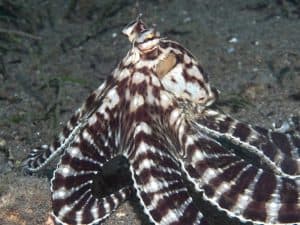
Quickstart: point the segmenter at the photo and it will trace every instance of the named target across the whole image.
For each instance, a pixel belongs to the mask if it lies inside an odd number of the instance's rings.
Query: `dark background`
[[[18,169],[21,161],[32,148],[44,143],[50,143],[53,137],[81,104],[89,93],[102,83],[130,47],[128,40],[120,34],[122,27],[135,18],[139,13],[143,13],[143,20],[150,25],[155,23],[162,36],[178,41],[192,52],[208,73],[212,85],[221,91],[219,106],[222,110],[241,120],[254,124],[271,127],[273,122],[279,123],[292,115],[300,117],[300,0],[252,0],[248,1],[240,0],[151,0],[147,1],[105,0],[43,0],[5,0],[0,2],[0,225],[32,225],[45,224],[50,210],[50,191],[48,178],[23,176]],[[140,210],[137,202],[133,199],[131,204],[127,203],[117,210],[104,224],[131,224],[138,225],[147,223]],[[220,225],[237,223],[214,210],[206,207],[212,224]]]

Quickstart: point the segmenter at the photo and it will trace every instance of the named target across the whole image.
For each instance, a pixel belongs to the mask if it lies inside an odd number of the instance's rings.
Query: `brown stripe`
[[[199,224],[199,221],[196,221],[199,212],[198,210],[193,203],[190,203],[186,208],[182,214],[181,217],[179,217],[178,221],[175,222],[169,225],[195,225],[195,224],[203,225],[206,223],[202,223],[202,221],[201,220],[201,224]]]
[[[198,138],[198,140],[196,140],[195,145],[199,148],[197,149],[201,149],[201,151],[206,152],[210,154],[217,154],[228,153],[228,151],[226,150],[216,142],[212,140],[204,138]]]
[[[299,195],[298,191],[297,190],[297,186],[296,182],[290,179],[284,178],[282,178],[282,187],[280,191],[280,195],[282,203],[297,204],[298,199]]]
[[[230,128],[234,120],[232,118],[228,117],[227,117],[223,120],[218,122],[218,131],[222,133],[224,133],[228,132],[228,131]]]
[[[83,198],[73,206],[72,210],[65,215],[63,219],[64,222],[73,224],[77,224],[76,219],[76,212],[81,210],[84,205],[90,196],[90,192],[86,192],[83,197],[81,196]],[[92,222],[92,218],[91,217],[86,221],[82,221],[82,223],[88,223]]]
[[[237,137],[242,141],[246,141],[250,134],[251,134],[251,130],[250,129],[246,124],[242,123],[237,123],[235,129],[233,133],[233,136]]]
[[[95,202],[95,198],[90,198],[89,200],[84,207],[83,213],[82,216],[82,221],[91,221],[92,218],[93,220],[93,214],[92,216],[91,210]],[[98,204],[97,207],[99,207]]]
[[[30,168],[36,168],[40,166],[41,165],[40,160],[39,158],[36,158],[32,159],[32,161],[30,165]]]
[[[216,118],[212,116],[205,116],[207,117],[200,118],[197,120],[197,124],[198,123],[213,130],[214,130],[218,131],[219,127],[218,123],[216,123]]]
[[[58,215],[59,211],[66,205],[70,205],[71,204],[80,198],[84,192],[85,193],[90,188],[89,185],[84,185],[84,186],[80,188],[77,190],[73,190],[72,194],[66,198],[62,199],[52,199],[52,208],[55,215]]]
[[[98,171],[101,169],[100,165],[89,161],[83,160],[85,159],[80,159],[73,157],[71,157],[69,153],[67,153],[62,157],[61,164],[64,165],[68,165],[73,169],[76,171],[80,172],[83,171],[90,171],[88,170]]]
[[[255,185],[253,195],[253,200],[259,202],[266,202],[271,199],[273,193],[276,187],[276,183],[277,184],[275,175],[272,173],[267,172],[263,172]]]
[[[292,149],[286,135],[278,132],[272,132],[271,135],[271,137],[276,146],[284,153],[290,156],[291,156],[291,151]]]
[[[207,184],[206,185],[202,185],[204,186],[202,187],[204,191],[207,196],[212,198],[214,196],[215,192],[215,190],[211,185]]]
[[[67,126],[64,127],[62,132],[65,138],[69,136],[70,132],[71,132]]]
[[[151,177],[157,179],[164,179],[166,182],[171,181],[175,179],[181,179],[181,176],[178,174],[171,174],[167,172],[161,171],[161,169],[157,168],[153,168],[149,169],[146,169],[142,170],[140,174],[137,177],[136,175],[136,180],[138,184],[143,185],[148,183]]]
[[[49,155],[50,156],[52,152],[51,153],[50,149],[45,149],[42,156],[43,157],[43,161],[45,161],[48,157],[49,159]]]
[[[75,127],[77,125],[78,119],[79,114],[77,113],[73,115],[70,120],[69,120],[71,125],[73,126],[71,127]]]
[[[246,163],[242,161],[230,166],[230,167],[226,169],[220,174],[218,176],[211,180],[210,184],[211,184],[215,187],[219,186],[223,181],[229,182],[234,179],[247,164]]]
[[[267,216],[265,204],[265,202],[260,202],[252,201],[247,207],[243,213],[243,215],[246,219],[255,220],[263,222],[266,220]]]
[[[220,201],[220,205],[225,208],[227,209],[231,209],[234,205],[235,206],[238,199],[239,195],[244,193],[245,189],[248,187],[255,177],[257,173],[258,169],[252,166],[249,168],[241,174],[240,178],[236,181],[235,185],[232,186],[231,189],[226,192],[221,196]]]
[[[207,165],[206,161],[198,161],[194,167],[195,170],[198,175],[199,178],[199,176],[201,177],[206,170],[207,169],[209,168],[208,163]]]
[[[204,163],[201,169],[201,166],[200,168],[199,166],[197,171],[194,167],[190,165],[186,166],[186,169],[190,177],[191,176],[193,178],[199,178],[208,167],[206,163]]]
[[[282,205],[279,211],[278,220],[283,223],[295,223],[300,221],[300,209],[298,203],[299,194],[297,190],[297,185],[295,181],[286,178],[282,178],[282,187],[280,191],[280,197],[282,204]]]
[[[293,174],[297,174],[298,170],[298,168],[297,161],[289,157],[285,157],[281,163],[280,166],[282,169],[282,171],[288,174],[295,175]]]
[[[158,165],[160,165],[167,168],[176,168],[176,166],[177,166],[173,160],[168,157],[165,157],[153,152],[148,151],[142,154],[138,154],[135,159],[133,163],[132,164],[133,168],[137,169],[138,167],[143,168],[143,161],[146,159],[154,161]]]
[[[150,109],[148,107],[144,105],[145,106],[137,108],[135,112],[133,113],[132,114],[133,118],[134,116],[134,121],[137,122],[144,122],[148,124],[152,124],[154,123],[153,119],[148,110]]]
[[[208,78],[207,74],[204,70],[202,66],[203,65],[199,65],[198,63],[197,67],[199,71],[202,75],[204,79],[204,82],[208,82]]]
[[[255,126],[253,127],[254,129],[255,130],[259,133],[267,137],[269,132],[268,129],[262,128],[264,127]]]
[[[145,81],[143,81],[137,84],[135,83],[132,83],[130,86],[130,94],[133,96],[137,93],[143,96],[145,96],[145,92],[147,89],[148,83]]]
[[[90,143],[85,139],[83,137],[81,133],[80,142],[79,144],[74,144],[74,146],[79,148],[80,151],[83,156],[88,158],[92,160],[97,162],[104,163],[107,159],[105,157],[101,156],[97,149]],[[87,132],[89,132],[88,129]]]
[[[141,191],[141,198],[142,198],[145,205],[148,206],[151,204],[152,200],[149,196],[148,193],[147,193],[143,191]]]
[[[300,138],[297,137],[292,135],[291,137],[294,145],[296,146],[294,147],[300,148]],[[300,155],[300,151],[298,148],[298,155]]]
[[[147,144],[149,148],[153,147],[158,150],[163,148],[162,143],[156,139],[156,137],[152,135],[149,135],[143,132],[144,131],[139,131],[139,133],[137,133],[134,139],[135,149],[138,151],[141,143],[145,143]],[[144,150],[148,150],[150,149],[146,149]],[[133,156],[136,157],[136,155]]]
[[[150,213],[155,221],[158,222],[160,222],[164,216],[166,216],[169,211],[177,208],[185,202],[189,197],[187,193],[185,192],[181,192],[177,193],[172,193],[171,195],[167,196],[166,196],[162,199],[160,199],[158,203],[156,208],[150,211]]]
[[[103,200],[102,200],[100,205],[98,206],[98,210],[99,218],[101,218],[107,214],[111,212],[107,212],[103,204]]]
[[[164,187],[157,191],[149,193],[144,193],[144,197],[146,197],[146,201],[148,201],[154,198],[156,196],[154,195],[160,194],[164,195],[166,193],[170,192],[175,193],[176,191],[185,187],[183,183],[179,180],[178,181],[178,182],[173,183],[170,185]],[[172,183],[174,181],[173,179]],[[150,205],[150,202],[149,203]]]
[[[272,160],[274,160],[276,155],[277,155],[276,147],[274,146],[275,145],[269,142],[266,143],[263,143],[261,146],[261,148],[263,152],[266,156]],[[255,146],[258,147],[259,147],[260,143],[256,143]]]
[[[240,160],[241,159],[237,156],[233,155],[226,156],[220,155],[222,156],[211,158],[205,159],[206,163],[208,164],[210,168],[223,168],[235,162]]]
[[[58,137],[55,137],[54,141],[52,143],[53,148],[56,150],[57,148],[61,146],[61,144]]]
[[[98,132],[92,129],[94,128],[91,127],[87,127],[86,130],[90,135],[98,149],[94,149],[97,151],[98,154],[95,154],[95,160],[99,160],[98,161],[103,163],[104,162],[111,158],[113,153],[113,148],[112,150],[110,143],[111,143],[110,141],[108,146],[105,146],[104,144],[101,135],[103,135],[103,133],[97,133],[101,131],[98,131]],[[100,156],[100,152],[98,152],[100,150],[102,154]],[[92,147],[94,148],[94,146]]]
[[[97,94],[93,93],[89,96],[88,97],[85,102],[85,106],[87,111],[91,109],[94,105],[96,100],[96,95]]]
[[[186,156],[187,154],[186,159],[187,162],[191,162],[193,159],[197,151],[200,151],[198,147],[199,146],[197,146],[195,144],[189,145],[186,150]],[[184,144],[186,143],[184,142],[183,142]]]
[[[77,187],[87,182],[92,180],[94,175],[92,174],[86,174],[76,175],[65,177],[59,173],[57,171],[55,174],[55,179],[52,185],[52,189],[55,190],[57,190],[63,187],[67,188],[65,189],[70,189],[74,187]]]

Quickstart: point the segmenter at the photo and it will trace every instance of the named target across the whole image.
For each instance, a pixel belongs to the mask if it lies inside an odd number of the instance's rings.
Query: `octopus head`
[[[133,21],[126,26],[122,31],[123,34],[127,36],[130,42],[139,50],[140,54],[147,54],[153,52],[158,47],[160,39],[160,34],[154,29],[156,28],[150,28],[148,29],[143,21],[141,20],[140,16],[134,21]]]
[[[133,22],[132,22],[123,29],[123,34],[127,35],[131,43],[133,43],[134,49],[138,59],[145,59],[140,62],[153,70],[161,83],[163,88],[170,93],[171,93],[178,99],[195,103],[198,105],[206,107],[214,103],[218,96],[218,91],[210,86],[208,78],[202,68],[193,56],[186,49],[176,42],[161,38],[159,32],[156,31],[155,27],[147,28],[143,21],[139,17]]]

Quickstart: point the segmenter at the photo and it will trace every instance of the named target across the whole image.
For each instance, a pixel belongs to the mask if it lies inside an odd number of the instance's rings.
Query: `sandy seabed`
[[[149,24],[155,24],[162,35],[179,42],[191,51],[208,73],[211,84],[221,91],[219,105],[222,110],[243,121],[262,126],[271,127],[272,123],[285,120],[291,115],[300,116],[300,21],[299,16],[300,6],[287,1],[283,5],[270,1],[247,1],[193,0],[189,1],[171,0],[158,0],[134,2],[121,0],[115,1],[77,1],[77,5],[72,5],[72,1],[38,1],[30,0],[24,5],[23,1],[15,1],[22,7],[18,8],[9,7],[6,17],[15,19],[0,20],[1,26],[8,29],[0,32],[0,133],[0,225],[25,225],[52,224],[49,219],[50,205],[50,182],[46,176],[25,176],[16,168],[32,148],[44,143],[49,143],[84,100],[88,93],[97,88],[109,74],[130,47],[129,42],[120,33],[122,27],[135,18],[139,11],[143,13],[143,20]],[[139,208],[137,200],[133,199],[124,204],[102,224],[111,225],[133,224],[131,225],[149,224]],[[237,220],[232,220],[208,207],[206,215],[213,225],[240,224]],[[6,4],[2,3],[0,9],[5,9]],[[206,208],[204,203],[200,203],[200,207]]]

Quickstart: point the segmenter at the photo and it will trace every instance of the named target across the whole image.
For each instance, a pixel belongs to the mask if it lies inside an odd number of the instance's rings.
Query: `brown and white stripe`
[[[300,142],[299,138],[290,134],[281,133],[269,130],[259,127],[253,127],[245,123],[240,122],[228,116],[212,110],[206,110],[194,120],[194,126],[198,129],[210,136],[220,140],[223,139],[234,145],[246,150],[250,154],[254,154],[272,170],[279,175],[293,179],[300,179]]]
[[[111,85],[107,85],[107,82],[104,82],[99,88],[92,92],[86,100],[84,104],[78,109],[67,123],[58,137],[56,137],[51,145],[43,145],[32,149],[25,161],[23,163],[25,173],[26,172],[36,172],[40,171],[46,167],[51,162],[62,154],[69,146],[74,140],[76,136],[86,124],[87,120],[94,111],[100,104],[103,99],[104,94]]]
[[[32,151],[26,162],[29,171],[36,172],[42,169],[56,156],[63,154],[51,182],[53,209],[53,215],[57,224],[99,224],[128,197],[134,188],[146,214],[155,225],[207,225],[206,221],[193,202],[183,178],[184,173],[195,186],[196,190],[204,193],[204,198],[232,217],[237,217],[243,222],[249,221],[258,224],[294,224],[300,222],[299,157],[300,140],[296,137],[248,125],[206,108],[217,99],[217,91],[210,87],[207,76],[202,68],[188,51],[178,43],[168,40],[160,39],[155,29],[147,29],[144,23],[139,19],[126,27],[123,32],[133,44],[132,48],[114,71],[108,81],[91,94],[83,105],[68,122],[61,135],[51,147],[45,146]],[[129,162],[129,171],[133,186],[130,181],[120,184],[110,184],[115,189],[109,193],[102,193],[100,181],[104,175],[104,168],[121,155],[124,155]],[[181,102],[188,102],[192,105],[198,105],[200,110],[188,111]],[[250,157],[259,158],[263,163],[252,161]],[[247,158],[243,152],[248,152]]]
[[[104,163],[114,157],[113,152],[111,149],[113,142],[105,143],[101,133],[96,133],[93,129],[100,128],[92,118],[93,124],[85,128],[75,137],[74,141],[69,148],[67,148],[59,163],[58,167],[55,171],[51,186],[52,196],[52,201],[53,213],[57,221],[63,224],[99,224],[125,200],[128,198],[132,190],[129,186],[124,187],[104,197],[98,198],[98,195],[93,188],[93,183],[95,180],[95,176],[101,176],[101,170]],[[109,141],[109,136],[105,138]]]
[[[146,214],[149,216],[151,222],[157,225],[203,225],[208,223],[203,218],[203,216],[194,204],[192,199],[184,183],[181,171],[179,165],[170,153],[165,141],[161,139],[159,135],[151,132],[151,126],[143,124],[143,127],[148,129],[142,129],[137,126],[135,138],[133,141],[132,149],[129,149],[127,156],[129,159],[131,171],[135,189]]]
[[[182,167],[190,181],[195,185],[196,190],[204,192],[204,197],[214,205],[232,217],[236,217],[245,222],[251,222],[257,224],[295,224],[300,221],[300,180],[288,178],[276,174],[271,170],[267,170],[257,167],[228,149],[224,148],[219,142],[209,137],[206,134],[194,129],[194,135],[189,134],[189,138],[194,140],[187,145],[182,144],[185,149],[186,157],[181,159]],[[190,131],[195,128],[185,128]]]

